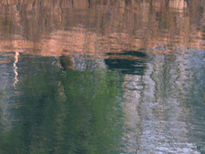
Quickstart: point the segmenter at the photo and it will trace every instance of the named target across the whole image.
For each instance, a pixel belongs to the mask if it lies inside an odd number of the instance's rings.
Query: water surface
[[[158,0],[154,1],[150,0],[141,1],[127,0],[118,1],[110,0],[63,0],[49,1],[31,0],[26,2],[10,1],[2,0],[0,4],[0,139],[0,154],[64,154],[71,153],[94,154],[109,153],[118,154],[122,153],[129,154],[155,154],[167,153],[194,154],[205,153],[205,62],[205,2],[200,0],[193,1],[185,0]]]

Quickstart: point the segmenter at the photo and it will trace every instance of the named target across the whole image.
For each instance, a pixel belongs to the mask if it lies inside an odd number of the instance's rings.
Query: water
[[[205,1],[199,0],[194,1],[186,0],[155,0],[124,0],[120,1],[108,0],[63,0],[49,1],[31,0],[26,2],[2,0],[0,4],[0,154],[7,154],[95,154],[107,153],[120,154],[162,154],[166,153],[193,154],[205,153],[205,62]]]

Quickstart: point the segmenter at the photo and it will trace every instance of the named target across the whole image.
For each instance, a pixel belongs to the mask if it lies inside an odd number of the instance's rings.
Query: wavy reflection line
[[[19,57],[19,52],[15,52],[15,57],[14,58],[15,60],[13,64],[15,77],[14,76],[14,81],[13,86],[16,87],[16,83],[17,84],[19,80],[18,79],[18,69],[17,65]]]

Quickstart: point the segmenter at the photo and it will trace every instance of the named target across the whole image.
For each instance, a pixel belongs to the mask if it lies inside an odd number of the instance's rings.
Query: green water
[[[122,86],[119,81],[123,78],[117,73],[104,70],[100,70],[81,72],[73,70],[66,70],[64,71],[51,64],[54,59],[50,58],[31,58],[27,57],[20,62],[21,67],[19,76],[23,76],[22,80],[18,83],[18,88],[16,88],[13,95],[9,98],[8,117],[5,122],[6,124],[1,127],[1,137],[0,148],[2,153],[87,153],[102,153],[106,152],[119,153],[121,150],[122,124],[122,114],[120,101],[120,97],[121,90],[118,88]],[[5,94],[3,92],[1,102],[7,101]],[[27,66],[29,63],[29,69]]]

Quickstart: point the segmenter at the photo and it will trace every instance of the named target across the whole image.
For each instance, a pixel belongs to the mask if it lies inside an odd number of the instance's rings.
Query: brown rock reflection
[[[120,2],[111,0],[104,1],[90,0],[86,1],[82,0],[72,1],[73,0],[45,1],[32,0],[24,2],[20,2],[16,0],[1,1],[0,8],[0,52],[22,52],[28,54],[35,54],[43,56],[55,56],[79,54],[84,54],[98,56],[104,56],[104,53],[111,52],[120,52],[126,50],[148,49],[144,52],[163,53],[173,53],[176,48],[189,48],[204,49],[204,42],[202,38],[204,34],[201,27],[198,26],[203,24],[205,15],[204,10],[204,1],[187,1],[183,0],[163,1],[158,0],[154,1],[147,0],[142,2],[130,0]]]

